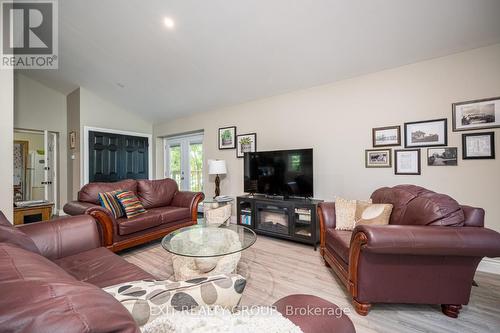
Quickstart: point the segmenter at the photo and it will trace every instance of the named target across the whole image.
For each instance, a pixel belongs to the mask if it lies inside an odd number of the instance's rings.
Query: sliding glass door
[[[180,190],[193,191],[203,191],[203,134],[197,134],[193,135],[187,135],[165,138],[165,176],[173,179],[178,183]]]

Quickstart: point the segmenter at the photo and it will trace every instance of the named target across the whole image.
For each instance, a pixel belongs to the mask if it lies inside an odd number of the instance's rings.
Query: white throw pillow
[[[335,230],[352,230],[355,224],[356,204],[356,200],[348,200],[340,197],[336,197],[335,202],[335,213],[336,217],[335,224]]]

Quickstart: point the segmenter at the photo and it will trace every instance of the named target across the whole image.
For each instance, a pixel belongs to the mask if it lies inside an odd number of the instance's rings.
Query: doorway
[[[175,180],[181,190],[188,191],[203,192],[203,133],[195,133],[197,134],[183,135],[165,138],[165,176]]]
[[[44,202],[53,203],[53,212],[58,212],[58,170],[57,166],[58,156],[58,133],[54,132],[38,130],[34,130],[14,129],[14,168],[13,181],[14,185],[13,194],[15,203],[25,202],[29,204],[31,202]]]

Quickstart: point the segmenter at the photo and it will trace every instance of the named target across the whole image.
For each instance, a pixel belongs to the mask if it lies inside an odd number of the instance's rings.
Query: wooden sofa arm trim
[[[317,208],[317,216],[319,221],[320,227],[320,253],[322,257],[324,257],[325,247],[326,230],[325,221],[324,221],[322,208],[319,205]]]
[[[95,219],[100,227],[102,240],[102,245],[106,247],[111,247],[113,244],[114,224],[110,216],[105,212],[101,210],[92,210],[92,209],[86,212]]]
[[[358,291],[358,270],[359,256],[360,258],[362,248],[366,245],[368,240],[366,234],[361,232],[356,233],[351,241],[349,257],[348,288],[350,292],[353,297],[357,297]]]
[[[191,219],[196,222],[198,218],[198,206],[203,199],[204,199],[204,194],[202,193],[198,193],[193,200],[191,208]]]

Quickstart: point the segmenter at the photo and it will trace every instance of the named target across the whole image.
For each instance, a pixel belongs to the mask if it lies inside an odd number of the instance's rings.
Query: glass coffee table
[[[175,279],[179,280],[183,280],[195,277],[223,274],[229,274],[235,272],[239,261],[241,257],[241,252],[254,244],[256,240],[256,235],[254,231],[246,227],[232,224],[226,225],[211,225],[204,223],[202,218],[197,224],[179,229],[165,236],[162,241],[163,248],[172,254]]]

